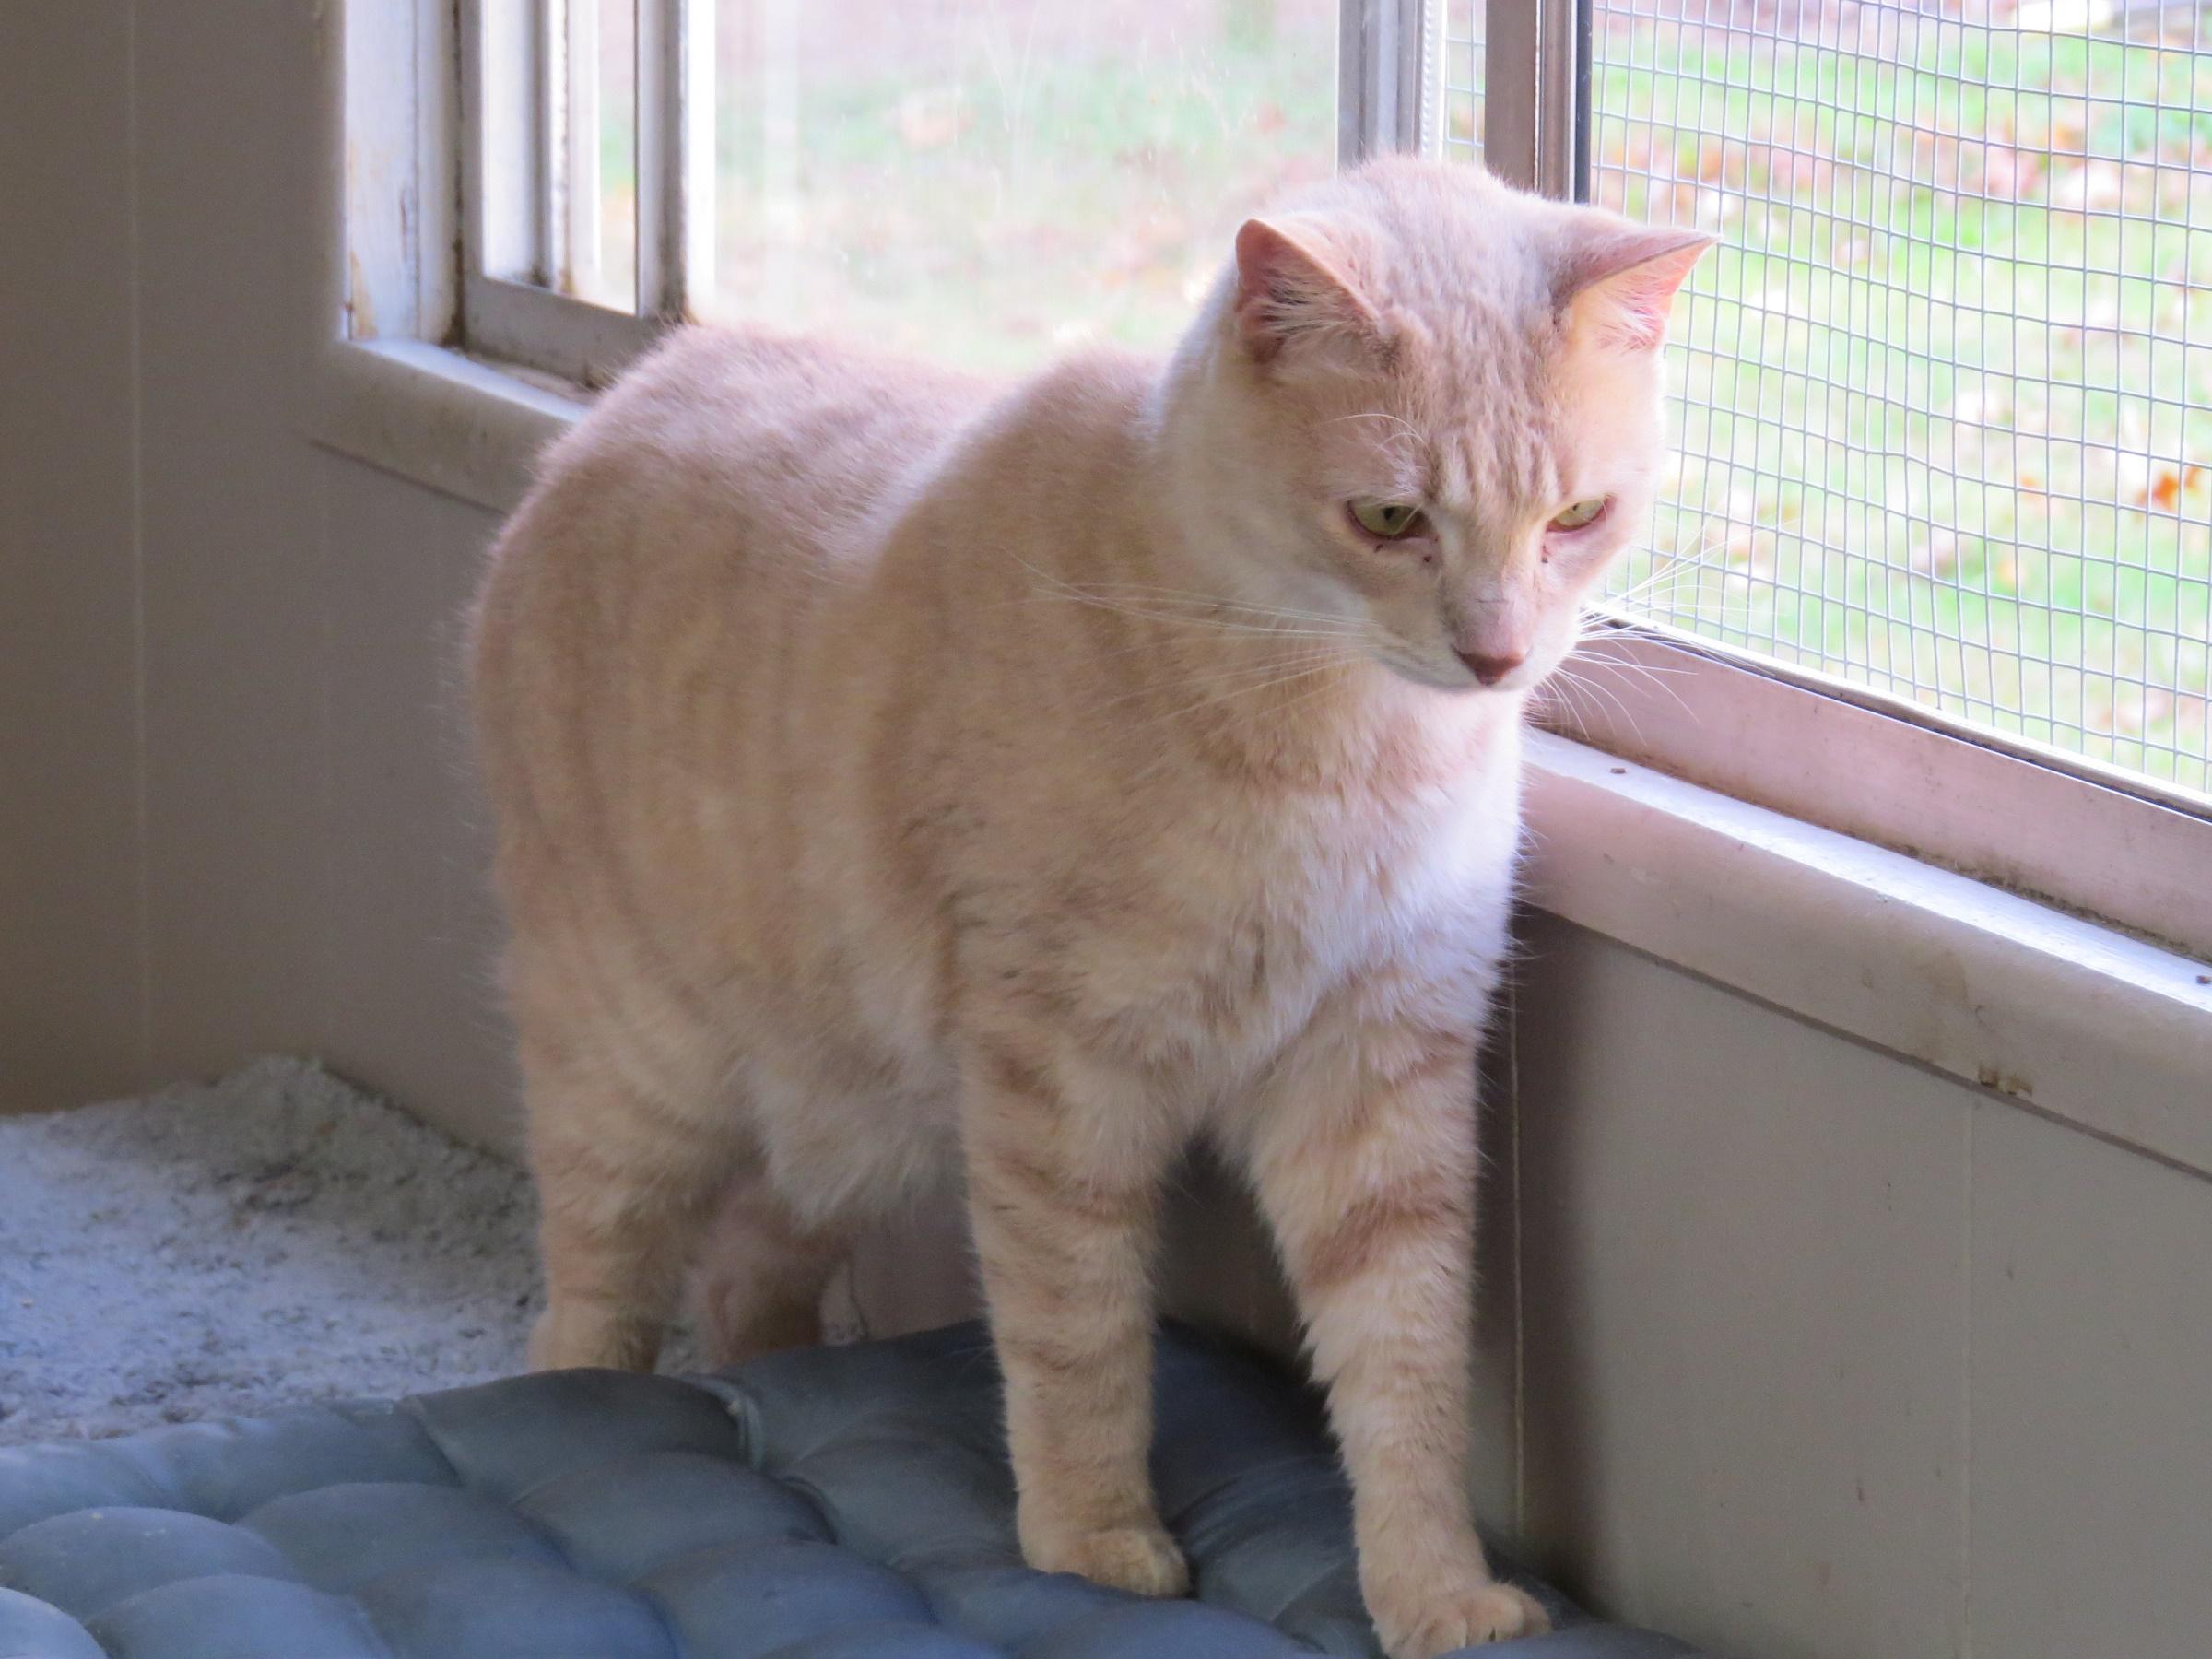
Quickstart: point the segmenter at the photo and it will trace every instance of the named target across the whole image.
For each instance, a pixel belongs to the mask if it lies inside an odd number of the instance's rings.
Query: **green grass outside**
[[[1029,369],[1058,348],[1094,342],[1160,347],[1187,322],[1193,294],[1218,269],[1239,219],[1282,187],[1327,173],[1334,155],[1334,39],[1264,25],[1264,7],[1234,0],[1217,8],[1218,30],[1184,50],[1031,62],[1018,69],[980,61],[959,77],[921,84],[895,68],[804,88],[796,208],[768,180],[758,91],[730,88],[722,125],[720,283],[735,309],[796,326],[827,326],[981,370]]]

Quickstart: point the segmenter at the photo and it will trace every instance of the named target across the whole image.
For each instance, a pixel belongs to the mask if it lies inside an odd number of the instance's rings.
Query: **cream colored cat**
[[[1670,301],[1707,240],[1513,194],[1471,167],[1372,164],[1239,231],[1232,261],[1171,361],[1086,356],[1007,390],[815,340],[688,330],[627,379],[559,445],[500,542],[476,621],[476,690],[498,842],[549,1301],[533,1347],[537,1364],[650,1366],[685,1265],[705,1233],[718,1359],[812,1338],[822,1288],[856,1228],[959,1168],[1004,1374],[1022,1547],[1030,1562],[1154,1595],[1182,1593],[1187,1574],[1149,1489],[1149,1264],[1162,1169],[1195,1135],[1244,1167],[1279,1240],[1354,1488],[1362,1589],[1393,1659],[1540,1630],[1538,1607],[1488,1573],[1464,1491],[1475,1146],[1472,1061],[1505,941],[1524,700],[1573,641],[1579,601],[1649,510],[1661,453],[1659,344]]]

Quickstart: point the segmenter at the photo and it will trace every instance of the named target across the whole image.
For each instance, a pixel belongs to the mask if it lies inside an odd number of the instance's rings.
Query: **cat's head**
[[[1616,215],[1518,194],[1470,166],[1393,159],[1352,171],[1282,212],[1242,225],[1232,262],[1180,355],[1174,381],[1184,447],[1198,450],[1180,510],[1209,518],[1241,591],[1302,615],[1324,614],[1356,633],[1365,652],[1408,679],[1438,688],[1526,690],[1572,649],[1582,604],[1617,552],[1647,523],[1663,460],[1661,345],[1675,293],[1712,240],[1699,231],[1639,226]]]

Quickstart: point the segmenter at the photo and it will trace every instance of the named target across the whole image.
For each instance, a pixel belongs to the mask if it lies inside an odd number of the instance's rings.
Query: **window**
[[[716,6],[712,0],[462,0],[459,174],[463,261],[456,332],[469,348],[596,384],[611,377],[648,343],[653,327],[696,312],[712,288],[717,194],[715,171]]]
[[[1435,139],[1439,151],[1449,159],[1482,161],[1484,154],[1487,7],[1482,0],[1448,0],[1441,6],[1442,59],[1440,80],[1441,126]]]
[[[689,315],[839,328],[978,370],[1012,371],[1089,340],[1157,347],[1172,336],[1248,206],[1347,158],[1394,146],[1482,163],[1518,183],[1723,234],[1681,305],[1673,351],[1678,456],[1648,545],[1624,562],[1594,646],[1559,688],[1553,718],[1570,732],[1730,793],[2067,902],[2204,951],[2212,944],[2212,23],[2204,6],[1920,0],[1779,6],[1750,0],[418,0],[346,11],[348,93],[381,120],[349,132],[347,324],[354,336],[415,335],[587,385],[605,382],[671,322]]]
[[[1751,0],[1541,0],[1488,8],[1486,160],[1516,181],[1722,235],[1679,305],[1671,348],[1677,461],[1648,545],[1618,571],[1600,633],[1552,712],[1562,729],[1734,794],[2068,903],[2203,953],[2212,944],[2212,18],[2195,4],[2052,6],[1999,0],[1864,0],[1849,6],[1774,6]]]
[[[1701,224],[1726,239],[1696,279],[1676,334],[1678,465],[1649,552],[1623,569],[1615,602],[1634,615],[2212,800],[2212,32],[2194,6],[2108,6],[2109,27],[2084,29],[2100,7],[1901,3],[1800,8],[1596,0],[1589,37],[1588,192],[1594,200],[1652,220]]]
[[[1338,11],[1335,0],[1150,0],[1127,7],[1010,0],[986,6],[875,0],[829,6],[787,0],[477,0],[464,31],[475,43],[465,119],[474,130],[473,251],[461,309],[464,335],[475,347],[589,380],[604,379],[641,348],[653,323],[678,316],[764,319],[787,327],[833,325],[974,369],[1012,370],[1088,340],[1159,347],[1172,336],[1232,232],[1240,206],[1331,169],[1336,154]]]
[[[1241,206],[1332,169],[1335,152],[1335,0],[1150,0],[1115,6],[1013,0],[984,6],[859,0],[826,6],[805,0],[725,0],[720,40],[717,281],[701,308],[711,315],[763,318],[785,326],[841,326],[888,346],[986,370],[1029,367],[1055,348],[1096,341],[1159,347],[1173,338],[1232,237]]]

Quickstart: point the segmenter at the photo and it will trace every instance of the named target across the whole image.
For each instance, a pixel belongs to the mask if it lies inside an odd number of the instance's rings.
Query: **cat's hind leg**
[[[650,1371],[680,1294],[686,1269],[720,1191],[742,1152],[743,1125],[702,1054],[697,1065],[644,1065],[618,1048],[618,1036],[546,1029],[524,1014],[519,1020],[532,1166],[538,1195],[540,1245],[547,1304],[530,1341],[529,1360],[534,1369],[591,1366]]]
[[[811,1223],[795,1213],[758,1169],[741,1169],[726,1184],[700,1250],[693,1292],[709,1363],[726,1369],[767,1351],[818,1344],[822,1335],[820,1307],[830,1279],[850,1253],[853,1230],[839,1223]]]

